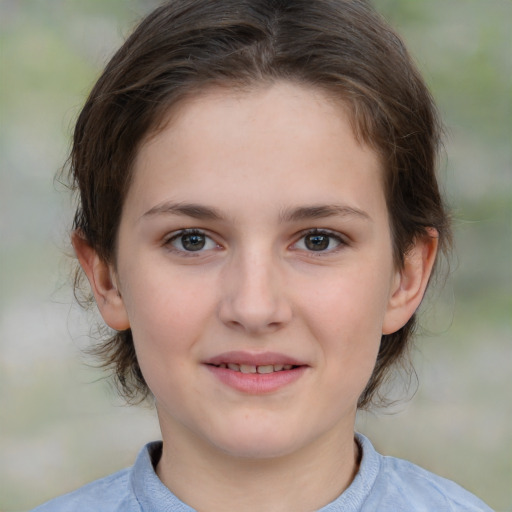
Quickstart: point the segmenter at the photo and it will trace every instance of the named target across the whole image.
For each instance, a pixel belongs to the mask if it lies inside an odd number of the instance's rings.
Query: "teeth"
[[[265,374],[272,373],[275,371],[273,365],[263,365],[257,367],[257,373],[261,374]]]
[[[257,367],[253,365],[247,365],[241,364],[240,366],[240,370],[241,372],[246,374],[251,373],[257,373]]]
[[[282,365],[284,364],[268,365],[258,365],[260,366],[252,365],[241,364],[231,363],[222,363],[217,366],[223,368],[228,368],[233,371],[240,372],[246,374],[267,374],[275,372],[291,370],[294,366],[290,364]]]

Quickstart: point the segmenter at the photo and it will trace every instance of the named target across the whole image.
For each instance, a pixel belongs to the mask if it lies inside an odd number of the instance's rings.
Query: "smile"
[[[277,392],[299,380],[306,374],[310,366],[304,362],[283,354],[266,352],[262,353],[254,353],[243,351],[235,351],[218,355],[204,362],[204,366],[217,381],[228,387],[244,394],[259,395]]]
[[[261,365],[238,364],[236,363],[222,363],[214,366],[246,374],[268,374],[276,372],[287,371],[291,370],[298,367],[298,366],[290,364],[279,364],[271,365],[273,364]]]

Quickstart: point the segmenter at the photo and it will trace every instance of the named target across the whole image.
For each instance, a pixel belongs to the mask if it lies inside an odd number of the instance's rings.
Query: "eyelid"
[[[300,231],[297,235],[297,240],[290,246],[293,248],[302,240],[309,235],[324,235],[336,240],[338,243],[335,247],[324,250],[316,251],[305,249],[295,249],[297,250],[301,250],[313,256],[319,256],[331,254],[335,252],[348,245],[349,245],[348,237],[338,232],[329,229],[315,228],[311,228]]]
[[[307,253],[313,256],[323,256],[336,252],[342,248],[349,245],[350,241],[348,237],[340,232],[321,228],[311,228],[302,230],[294,236],[295,240],[289,247],[293,250],[299,250]],[[171,251],[181,255],[194,256],[198,256],[202,253],[216,249],[222,248],[222,245],[218,243],[215,236],[211,234],[206,230],[198,228],[183,228],[169,233],[163,238],[162,245]],[[195,251],[189,251],[175,247],[172,242],[185,235],[198,235],[203,236],[215,244],[214,248],[205,248]],[[321,235],[329,237],[337,242],[336,246],[322,250],[316,251],[305,248],[303,249],[295,246],[308,235]]]
[[[195,251],[188,251],[184,249],[180,249],[175,247],[172,243],[176,240],[185,235],[198,235],[202,236],[211,241],[215,244],[215,248],[221,248],[220,244],[215,240],[213,236],[206,231],[202,229],[196,228],[184,228],[172,232],[166,235],[163,239],[162,245],[172,252],[182,255],[193,256],[197,256],[207,251],[212,250],[212,248],[206,249],[202,249]]]

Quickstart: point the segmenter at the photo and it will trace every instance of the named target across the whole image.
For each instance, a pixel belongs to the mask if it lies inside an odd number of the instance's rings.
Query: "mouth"
[[[253,353],[242,351],[236,351],[217,355],[203,363],[213,376],[225,385],[245,394],[257,395],[275,392],[301,379],[310,366],[303,362],[283,354],[266,352],[262,353]]]
[[[247,364],[229,363],[222,363],[218,364],[209,364],[218,368],[227,369],[245,374],[269,374],[277,372],[288,371],[293,369],[298,368],[303,365],[281,364],[276,364],[254,365]]]

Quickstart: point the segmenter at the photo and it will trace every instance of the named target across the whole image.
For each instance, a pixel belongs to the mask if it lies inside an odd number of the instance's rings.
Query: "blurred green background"
[[[0,165],[0,498],[0,511],[25,511],[45,500],[131,464],[142,444],[159,436],[154,412],[149,408],[125,408],[97,369],[89,367],[81,349],[88,345],[89,320],[74,303],[69,284],[70,259],[66,236],[73,206],[64,188],[51,180],[65,160],[72,124],[88,91],[105,62],[141,16],[158,2],[151,0],[0,0]],[[452,276],[434,292],[424,306],[423,327],[415,357],[420,386],[414,397],[384,412],[365,413],[359,419],[358,428],[371,437],[381,452],[403,457],[460,483],[500,511],[512,511],[512,153],[512,2],[508,0],[375,0],[375,5],[401,32],[438,101],[448,132],[440,177],[454,212],[457,249],[452,265]]]

